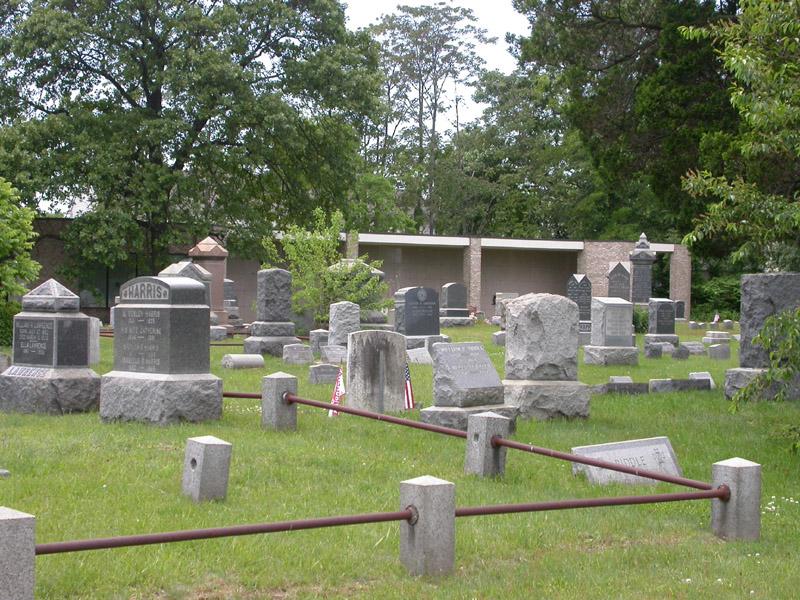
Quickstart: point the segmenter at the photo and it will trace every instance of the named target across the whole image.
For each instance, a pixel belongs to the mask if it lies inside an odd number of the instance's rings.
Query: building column
[[[470,237],[469,245],[464,249],[463,268],[463,275],[464,283],[467,289],[467,305],[476,307],[479,311],[484,309],[480,306],[481,296],[481,238]]]
[[[346,237],[345,258],[350,259],[357,259],[359,255],[359,233],[355,231],[351,231],[346,233]]]
[[[691,312],[691,295],[692,273],[691,256],[687,247],[683,245],[675,244],[670,259],[670,298],[674,301],[681,301],[685,302],[685,310],[684,315],[689,320]]]

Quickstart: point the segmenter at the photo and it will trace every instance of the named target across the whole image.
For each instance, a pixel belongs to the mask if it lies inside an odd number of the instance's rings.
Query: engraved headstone
[[[395,293],[395,328],[397,332],[408,336],[431,335],[440,335],[438,294],[434,289],[423,287],[402,288]]]
[[[647,303],[652,294],[652,268],[656,258],[656,253],[650,250],[650,245],[645,234],[642,233],[636,245],[634,250],[629,253],[629,258],[632,265],[632,281],[631,300],[635,303]]]
[[[257,278],[257,295],[256,308],[257,320],[251,324],[251,336],[244,340],[244,352],[251,354],[268,354],[282,358],[284,345],[301,342],[298,338],[294,336],[295,326],[291,319],[292,315],[291,302],[292,278],[291,273],[282,269],[267,269],[258,271]]]
[[[469,313],[467,306],[467,290],[463,283],[455,282],[443,284],[440,299],[441,306],[440,315],[444,317],[468,317]]]
[[[592,287],[591,283],[587,276],[583,274],[572,274],[567,281],[567,297],[578,305],[579,311],[579,321],[590,321],[591,317],[591,309]]]
[[[57,414],[89,411],[97,408],[100,391],[100,377],[88,367],[90,358],[90,317],[79,312],[79,297],[55,280],[50,279],[22,297],[22,311],[13,317],[12,365],[0,375],[0,411],[12,412]]]
[[[347,351],[347,406],[383,413],[403,411],[404,407],[406,352],[405,338],[399,333],[375,330],[353,332],[349,335]]]
[[[685,301],[675,301],[675,315],[676,319],[685,319]]]
[[[224,281],[224,307],[228,314],[228,321],[231,325],[238,326],[244,325],[241,316],[238,304],[238,299],[235,288],[235,283],[233,280],[225,278]]]
[[[210,373],[209,340],[210,311],[205,302],[205,288],[200,282],[184,277],[139,277],[126,282],[120,289],[121,303],[117,306],[114,357],[114,370],[103,376],[99,415],[105,421],[117,420],[164,424],[185,420],[194,422],[220,418],[222,410],[222,381]]]
[[[626,263],[620,262],[611,263],[607,277],[608,279],[608,297],[614,297],[629,301],[630,299],[630,280],[631,278],[630,269]]]
[[[667,436],[575,447],[572,448],[572,454],[602,460],[626,466],[677,476],[682,475],[675,453]],[[616,471],[581,464],[573,462],[573,473],[585,473],[590,483],[603,485],[618,483],[637,485],[659,483],[654,480]]]
[[[593,346],[613,346],[630,347],[632,344],[633,326],[632,322],[633,304],[619,298],[606,297],[608,298],[594,297],[592,301],[592,330],[591,341]]]
[[[502,383],[488,355],[480,342],[438,344],[432,345],[434,405],[463,407],[503,403],[503,388]]]
[[[648,313],[649,317],[648,328],[648,333],[653,334],[675,334],[675,308],[674,304],[671,300],[662,298],[650,298],[648,304]]]

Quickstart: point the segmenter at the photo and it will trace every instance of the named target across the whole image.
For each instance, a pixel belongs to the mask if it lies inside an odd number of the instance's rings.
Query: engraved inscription
[[[169,288],[161,283],[152,281],[136,282],[122,287],[120,294],[121,301],[140,300],[158,300],[169,301]]]
[[[634,468],[664,473],[680,477],[681,471],[668,438],[661,437],[641,440],[603,444],[573,448],[573,454],[591,457]],[[606,484],[614,482],[632,484],[655,483],[655,481],[630,474],[612,471],[595,467],[586,467],[580,466],[574,471],[585,471],[590,480],[594,483]]]
[[[42,378],[46,376],[48,369],[46,369],[35,367],[24,367],[15,365],[10,367],[5,372],[4,370],[3,375],[12,376]]]
[[[615,310],[610,307],[607,309],[606,326],[606,335],[614,337],[620,336],[630,336],[631,332],[632,324],[629,320],[627,310]]]
[[[436,345],[435,354],[436,365],[445,363],[447,372],[452,376],[459,388],[466,389],[499,386],[501,383],[494,367],[484,349],[480,346],[473,346],[449,344]]]
[[[161,309],[144,309],[124,308],[119,310],[118,318],[118,336],[120,347],[115,368],[128,371],[152,373],[162,372],[162,357],[166,352],[166,348],[162,347],[166,337],[162,335],[163,326]]]
[[[14,363],[41,365],[53,365],[54,337],[54,320],[18,318],[14,322],[14,346],[13,351]]]
[[[670,303],[660,303],[656,309],[656,333],[663,334],[674,334],[675,330],[675,321],[674,306]]]

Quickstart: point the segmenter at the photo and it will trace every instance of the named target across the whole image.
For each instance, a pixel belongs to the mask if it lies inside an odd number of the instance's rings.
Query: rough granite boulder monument
[[[516,407],[521,418],[535,418],[541,420],[559,416],[574,417],[587,417],[589,413],[589,386],[577,381],[578,328],[579,312],[577,305],[566,297],[549,294],[528,294],[506,302],[506,327],[504,398],[506,404]]]
[[[800,307],[800,272],[782,272],[780,273],[750,274],[741,276],[740,328],[741,332],[739,355],[739,368],[730,369],[726,371],[724,388],[725,396],[730,399],[742,388],[769,367],[769,358],[766,351],[752,342],[770,316]],[[785,384],[786,399],[800,399],[800,376]],[[767,398],[775,397],[778,387],[773,387],[765,394]]]
[[[642,233],[633,251],[629,252],[629,259],[632,265],[632,278],[631,301],[634,303],[647,303],[652,294],[652,272],[653,264],[656,259],[656,253],[650,250],[650,244],[645,234]]]
[[[224,281],[226,277],[228,251],[218,242],[214,238],[209,236],[188,251],[188,255],[194,263],[202,267],[211,274],[210,297],[210,308],[216,317],[219,325],[228,325],[228,318],[224,303]]]
[[[80,298],[54,279],[49,279],[22,297],[22,311],[13,317],[12,365],[0,375],[0,412],[11,412],[59,414],[96,410],[100,397],[100,377],[88,367],[90,356],[90,318],[79,311]]]
[[[572,274],[567,281],[567,292],[566,296],[577,304],[579,309],[579,344],[582,346],[590,342],[591,332],[591,312],[592,284],[588,277],[584,274]]]
[[[679,338],[675,333],[675,304],[672,300],[664,298],[650,298],[648,304],[648,332],[644,337],[645,346],[655,343],[667,342],[677,347],[679,343]]]
[[[406,353],[406,344],[404,336],[395,332],[377,330],[356,331],[349,335],[347,347],[347,365],[346,402],[349,407],[359,408],[381,413],[399,412],[404,409]]]
[[[251,354],[267,354],[278,357],[283,357],[283,347],[288,344],[301,343],[295,335],[295,324],[291,319],[292,315],[291,304],[292,277],[290,272],[282,269],[272,268],[258,271],[257,279],[256,321],[251,324],[251,336],[244,340],[244,352]]]
[[[592,301],[592,325],[591,344],[584,346],[584,364],[613,365],[638,365],[638,348],[634,345],[633,322],[633,304],[619,298],[603,297],[594,297]]]
[[[201,283],[185,277],[139,277],[124,283],[120,289],[121,302],[117,307],[114,352],[114,369],[102,377],[100,416],[103,421],[136,421],[161,425],[184,421],[196,422],[219,419],[222,413],[222,380],[210,373],[209,338],[209,307],[205,303],[205,288]]]
[[[504,404],[504,387],[491,361],[482,344],[478,342],[467,342],[463,343],[433,343],[431,352],[433,364],[433,398],[434,406],[422,409],[419,414],[423,422],[459,429],[466,431],[470,415],[490,411],[512,419],[516,418],[517,408]]]

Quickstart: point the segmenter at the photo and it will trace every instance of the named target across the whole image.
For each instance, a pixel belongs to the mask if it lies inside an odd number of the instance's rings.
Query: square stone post
[[[726,503],[719,499],[712,499],[711,527],[715,535],[726,540],[758,540],[760,536],[761,465],[738,457],[714,463],[712,467],[712,484],[715,488],[725,483],[730,489],[730,498]]]
[[[482,255],[481,242],[481,238],[470,238],[469,245],[464,249],[463,264],[463,277],[464,283],[467,289],[467,307],[474,306],[480,311],[487,308],[481,306],[481,259]]]
[[[213,436],[202,436],[187,439],[182,484],[183,494],[189,496],[196,502],[211,500],[224,500],[227,494],[232,445],[225,441]]]
[[[345,238],[345,257],[348,259],[357,259],[359,255],[359,236],[358,232],[347,232]]]
[[[34,595],[35,569],[35,516],[0,506],[0,600],[33,600]]]
[[[288,403],[283,400],[283,395],[286,391],[296,395],[298,388],[298,382],[296,377],[283,372],[277,372],[262,378],[262,428],[277,430],[286,430],[295,431],[297,427],[297,410],[295,403]]]
[[[501,437],[508,437],[511,429],[511,419],[490,411],[475,414],[468,417],[468,421],[465,466],[465,472],[483,477],[503,476],[504,472],[506,453],[506,447],[496,447],[492,445],[492,438],[496,436]]]
[[[413,522],[401,521],[400,530],[400,560],[412,575],[446,575],[452,573],[454,566],[455,542],[455,484],[430,476],[423,476],[400,483],[400,506],[402,511],[410,507],[417,513]]]

